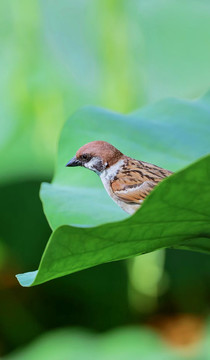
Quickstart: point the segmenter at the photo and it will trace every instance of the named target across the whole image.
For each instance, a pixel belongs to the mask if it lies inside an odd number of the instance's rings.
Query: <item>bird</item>
[[[109,195],[123,210],[129,214],[134,214],[139,208],[146,197],[160,181],[172,174],[172,172],[150,163],[139,160],[137,160],[125,155],[115,147],[106,141],[92,141],[79,148],[75,156],[65,165],[68,167],[82,166],[95,172],[100,177],[105,189]]]

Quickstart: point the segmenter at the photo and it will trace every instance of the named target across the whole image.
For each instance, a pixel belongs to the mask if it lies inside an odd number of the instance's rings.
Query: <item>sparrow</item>
[[[112,145],[104,141],[94,141],[84,145],[77,151],[75,156],[65,165],[68,167],[81,166],[90,169],[100,176],[103,185],[110,197],[127,213],[132,214],[140,207],[145,198],[160,181],[172,174],[172,172],[152,164],[142,161],[134,159],[125,155]]]

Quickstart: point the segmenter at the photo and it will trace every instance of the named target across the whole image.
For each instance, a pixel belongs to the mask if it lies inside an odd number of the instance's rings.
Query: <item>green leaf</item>
[[[152,331],[148,329],[137,327],[135,327],[116,329],[104,334],[94,334],[83,330],[73,329],[60,329],[43,335],[29,345],[22,349],[17,350],[11,354],[7,355],[5,360],[38,360],[58,360],[62,359],[93,360],[126,360],[130,358],[133,360],[139,360],[139,354],[141,354],[141,358],[148,360],[177,360],[177,355],[172,348],[165,344],[160,337]],[[179,360],[186,359],[179,356]]]
[[[207,156],[178,172],[161,182],[147,198],[138,212],[131,217],[127,215],[109,198],[96,175],[88,170],[76,168],[72,169],[65,168],[66,163],[80,146],[86,142],[93,140],[107,140],[132,157],[148,161],[172,170],[178,169],[209,151],[209,135],[210,123],[209,119],[210,101],[210,95],[195,102],[172,100],[166,100],[130,115],[122,115],[110,113],[99,109],[85,109],[75,114],[65,125],[61,137],[58,155],[58,164],[52,184],[43,184],[41,194],[46,215],[53,231],[42,258],[38,271],[18,275],[19,282],[24,286],[34,285],[93,266],[107,262],[123,259],[162,248],[171,247],[210,252],[210,156]]]
[[[6,360],[59,360],[63,359],[92,360],[125,360],[129,359],[136,360],[142,359],[149,360],[202,360],[209,360],[210,342],[210,338],[209,323],[205,323],[202,339],[195,339],[194,343],[182,348],[175,347],[164,341],[160,335],[148,328],[144,327],[127,327],[115,329],[102,334],[96,334],[82,330],[69,328],[56,330],[46,333],[22,349],[18,349],[2,358]]]

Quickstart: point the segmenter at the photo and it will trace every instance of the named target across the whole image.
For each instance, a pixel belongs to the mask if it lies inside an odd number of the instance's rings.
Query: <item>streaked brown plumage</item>
[[[135,212],[140,206],[142,202],[155,186],[166,177],[172,174],[172,172],[164,169],[152,164],[138,160],[133,159],[123,154],[117,149],[109,143],[102,141],[94,141],[83,146],[78,150],[75,157],[68,162],[67,166],[84,166],[94,171],[99,175],[106,190],[111,197],[122,209],[131,214]]]

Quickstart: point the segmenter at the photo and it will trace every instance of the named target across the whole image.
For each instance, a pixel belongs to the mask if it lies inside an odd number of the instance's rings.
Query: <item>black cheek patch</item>
[[[101,160],[97,160],[99,161],[95,164],[95,167],[96,171],[101,172],[104,170],[104,166],[102,161]]]

